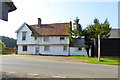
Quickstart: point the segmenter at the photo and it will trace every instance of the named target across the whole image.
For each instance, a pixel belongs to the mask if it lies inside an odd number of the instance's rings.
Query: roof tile
[[[38,28],[38,25],[30,25],[29,27],[32,31],[33,32],[32,36],[68,36],[67,29],[71,27],[71,23],[55,23],[53,24],[41,24]]]

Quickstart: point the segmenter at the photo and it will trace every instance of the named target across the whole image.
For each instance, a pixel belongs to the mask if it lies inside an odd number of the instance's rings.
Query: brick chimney
[[[41,24],[41,18],[38,18],[38,26],[42,25]]]

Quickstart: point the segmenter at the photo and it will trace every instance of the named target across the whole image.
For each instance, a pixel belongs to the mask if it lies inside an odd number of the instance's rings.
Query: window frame
[[[35,40],[37,40],[37,37],[34,37]]]
[[[65,37],[60,37],[60,40],[65,40]]]
[[[23,45],[23,50],[21,51],[27,51],[28,49],[27,50],[27,45]],[[25,49],[25,47],[26,47],[26,48]]]
[[[43,41],[46,42],[50,41],[49,40],[49,37],[43,37]]]
[[[26,40],[27,31],[23,31],[22,34],[22,39],[23,41]]]
[[[78,47],[78,51],[82,51],[82,47]]]
[[[67,51],[67,46],[65,46],[67,45],[63,46],[63,51]]]
[[[44,46],[44,51],[48,51],[46,52],[50,51],[50,46]]]

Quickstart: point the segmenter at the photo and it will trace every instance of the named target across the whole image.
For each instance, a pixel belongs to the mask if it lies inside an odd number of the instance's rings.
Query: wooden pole
[[[100,61],[100,35],[98,35],[98,61]]]

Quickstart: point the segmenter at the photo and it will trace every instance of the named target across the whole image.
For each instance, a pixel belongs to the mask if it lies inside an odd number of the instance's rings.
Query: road
[[[101,65],[92,64],[88,64],[77,62],[58,61],[51,60],[39,59],[25,59],[25,57],[21,58],[14,58],[14,56],[7,58],[6,57],[2,57],[2,70],[3,74],[7,73],[9,75],[13,77],[30,77],[47,78],[118,78],[118,66]],[[44,57],[46,57],[45,55]],[[3,76],[4,78],[4,75]]]

